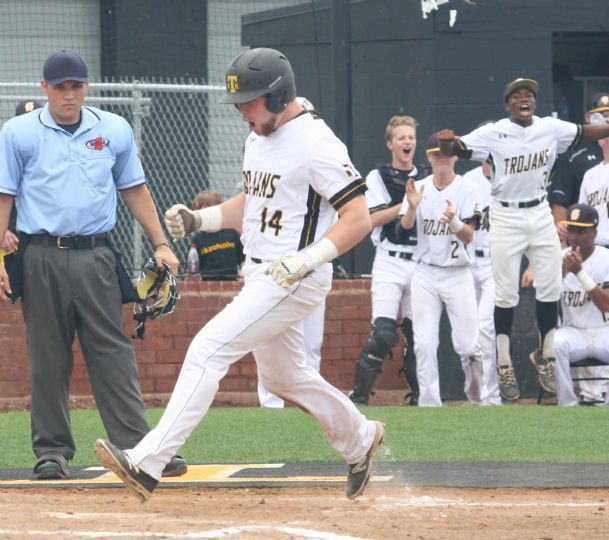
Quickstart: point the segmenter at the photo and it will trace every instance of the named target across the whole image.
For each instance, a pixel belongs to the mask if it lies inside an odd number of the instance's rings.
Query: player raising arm
[[[546,196],[546,188],[551,170],[557,155],[575,146],[582,137],[595,140],[609,136],[609,125],[578,125],[549,117],[540,118],[534,115],[539,84],[534,80],[519,78],[508,84],[503,93],[504,107],[510,117],[485,125],[460,138],[455,137],[453,130],[442,130],[438,135],[441,151],[446,155],[481,161],[489,160],[493,167],[491,218],[492,226],[490,231],[492,268],[496,284],[495,311],[494,315],[497,341],[499,385],[502,396],[506,399],[518,399],[520,392],[515,376],[510,351],[510,339],[514,309],[519,300],[519,275],[522,256],[526,254],[533,268],[536,288],[536,314],[540,337],[540,349],[529,356],[536,369],[540,385],[548,392],[555,392],[553,339],[558,317],[558,304],[561,288],[561,256],[559,239]]]
[[[246,51],[232,61],[226,73],[226,102],[234,104],[251,131],[246,141],[243,162],[243,192],[223,204],[193,212],[182,206],[173,206],[166,214],[166,224],[176,239],[200,229],[241,228],[245,255],[244,286],[234,300],[200,330],[188,349],[178,381],[158,426],[137,446],[124,452],[104,440],[97,441],[97,453],[103,463],[123,479],[129,491],[145,502],[158,483],[163,466],[205,416],[230,365],[252,350],[263,385],[276,395],[299,405],[319,422],[330,444],[348,462],[347,498],[361,496],[370,476],[372,456],[383,439],[383,424],[367,420],[344,394],[329,384],[304,360],[303,319],[325,299],[332,282],[332,259],[361,240],[372,229],[364,196],[365,184],[351,163],[346,149],[324,122],[297,103],[293,72],[286,57],[277,50],[263,48]],[[336,224],[336,211],[341,216]]]

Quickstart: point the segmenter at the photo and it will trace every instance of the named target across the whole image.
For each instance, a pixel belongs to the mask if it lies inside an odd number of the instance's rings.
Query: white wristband
[[[200,218],[197,229],[199,231],[214,232],[219,231],[222,227],[222,212],[220,206],[216,205],[199,210],[195,210],[195,214]]]
[[[588,292],[595,288],[597,285],[587,272],[582,268],[576,275],[582,285],[583,285],[585,292]]]
[[[312,270],[325,263],[330,262],[339,255],[337,247],[331,240],[324,236],[318,243],[306,248],[299,253],[303,258],[307,266],[308,270]]]
[[[454,215],[449,222],[449,224],[453,233],[457,233],[462,230],[465,225],[465,223],[459,219],[456,215]]]

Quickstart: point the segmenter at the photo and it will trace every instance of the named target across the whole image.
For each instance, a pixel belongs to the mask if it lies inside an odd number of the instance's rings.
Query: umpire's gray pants
[[[72,344],[77,333],[87,368],[95,400],[109,439],[120,448],[132,448],[149,430],[142,399],[134,353],[128,337],[124,335],[120,292],[115,267],[115,256],[108,247],[98,247],[91,249],[62,249],[29,244],[24,255],[24,285],[22,303],[31,369],[31,420],[33,451],[37,457],[49,452],[59,452],[70,460],[75,454],[75,444],[72,436],[69,407],[69,386],[73,363]]]

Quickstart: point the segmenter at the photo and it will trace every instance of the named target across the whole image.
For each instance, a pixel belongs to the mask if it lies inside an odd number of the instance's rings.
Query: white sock
[[[554,343],[554,339],[555,329],[551,329],[546,335],[543,342],[542,347],[541,353],[543,357],[550,358],[554,358],[554,348],[553,350]]]
[[[510,354],[510,339],[508,335],[504,334],[498,334],[496,338],[497,350],[498,355],[497,362],[499,366],[512,366],[512,362]]]

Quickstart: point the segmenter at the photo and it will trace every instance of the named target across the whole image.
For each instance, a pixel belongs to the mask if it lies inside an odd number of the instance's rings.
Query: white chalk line
[[[605,503],[598,501],[568,502],[481,502],[477,501],[471,502],[465,501],[461,499],[445,499],[426,496],[418,497],[411,497],[408,499],[394,498],[382,496],[380,497],[375,497],[374,503],[370,506],[377,510],[389,510],[401,507],[480,507],[498,508],[557,507],[568,507],[579,508],[605,506]]]
[[[281,526],[259,525],[231,527],[207,531],[196,532],[192,531],[174,533],[170,532],[128,531],[124,532],[114,531],[56,531],[34,530],[25,531],[21,530],[0,529],[0,536],[16,536],[20,538],[31,536],[55,536],[85,538],[152,538],[207,539],[224,538],[250,532],[278,532],[293,535],[304,538],[310,538],[318,540],[367,540],[363,538],[337,534],[309,529]]]

